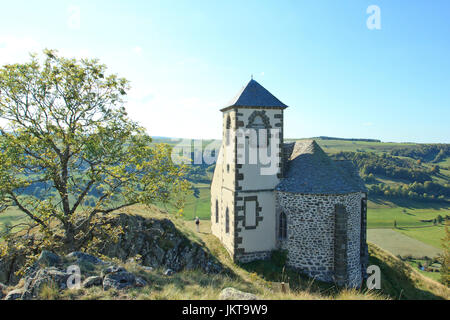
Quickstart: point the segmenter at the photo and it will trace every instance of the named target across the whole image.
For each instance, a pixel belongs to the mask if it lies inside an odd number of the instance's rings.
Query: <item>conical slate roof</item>
[[[221,111],[234,107],[249,107],[282,108],[286,108],[288,107],[274,96],[267,90],[256,81],[252,79],[246,86],[244,86],[234,99],[228,103],[226,107]]]
[[[296,193],[311,194],[344,194],[365,191],[364,185],[360,183],[360,178],[354,169],[348,168],[353,164],[338,165],[327,156],[326,154],[314,140],[308,140],[306,141],[298,141],[293,144],[284,146],[288,150],[292,148],[289,159],[287,163],[287,171],[284,178],[276,188],[276,190]]]

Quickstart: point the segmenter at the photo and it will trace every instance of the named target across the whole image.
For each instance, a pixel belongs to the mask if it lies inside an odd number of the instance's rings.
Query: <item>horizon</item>
[[[425,1],[409,2],[405,0],[392,2],[382,0],[351,3],[327,1],[317,2],[301,2],[285,1],[278,3],[267,1],[230,2],[180,1],[173,3],[161,1],[98,1],[94,3],[84,0],[63,3],[52,0],[33,2],[21,0],[3,4],[4,12],[22,12],[20,21],[14,14],[5,15],[0,22],[0,65],[27,61],[29,52],[41,53],[44,48],[57,49],[62,56],[97,58],[108,67],[108,71],[130,80],[132,86],[126,107],[130,117],[145,127],[150,136],[173,137],[191,137],[195,139],[220,139],[222,132],[221,110],[252,77],[289,107],[285,112],[285,137],[350,137],[400,143],[449,143],[450,95],[450,44],[448,40],[450,3],[436,0],[432,5]],[[371,30],[368,25],[373,14],[369,9],[374,5],[380,9],[379,27]]]

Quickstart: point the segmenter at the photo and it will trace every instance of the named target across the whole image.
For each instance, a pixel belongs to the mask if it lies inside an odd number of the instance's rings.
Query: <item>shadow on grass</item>
[[[387,198],[376,196],[370,196],[369,200],[376,204],[386,204],[386,202],[390,202],[396,206],[408,209],[432,209],[437,210],[441,209],[450,210],[450,203],[447,201],[420,201],[408,199],[400,198]]]
[[[290,288],[295,291],[304,291],[311,294],[328,295],[333,295],[337,294],[342,290],[333,284],[322,282],[304,275],[293,269],[286,267],[277,263],[272,260],[267,260],[263,261],[255,261],[243,264],[239,264],[240,267],[250,273],[255,273],[265,280],[271,282],[284,282],[289,283]]]
[[[399,260],[388,257],[381,259],[370,251],[369,264],[371,265],[375,265],[379,267],[381,272],[381,291],[392,298],[400,300],[443,300],[443,298],[423,289],[419,288],[417,284],[411,277],[412,269],[407,265]]]

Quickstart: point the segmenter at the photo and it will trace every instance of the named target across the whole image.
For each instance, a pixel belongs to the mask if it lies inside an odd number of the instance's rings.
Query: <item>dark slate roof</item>
[[[284,145],[286,153],[290,153],[286,163],[286,172],[284,178],[276,188],[276,190],[296,193],[311,194],[345,194],[355,192],[366,192],[364,184],[352,164],[347,162],[336,162],[329,158],[326,154],[314,140],[306,140]]]
[[[243,87],[233,100],[229,102],[223,110],[233,107],[255,107],[278,108],[286,108],[288,107],[274,96],[267,90],[256,81],[252,79],[247,85]]]

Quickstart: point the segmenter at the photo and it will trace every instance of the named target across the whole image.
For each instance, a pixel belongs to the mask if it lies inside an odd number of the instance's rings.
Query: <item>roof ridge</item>
[[[352,174],[333,161],[325,152],[315,140],[300,140],[296,141],[288,161],[286,177],[281,181],[275,190],[300,193],[325,194],[343,194],[360,191],[364,190],[354,179]]]

